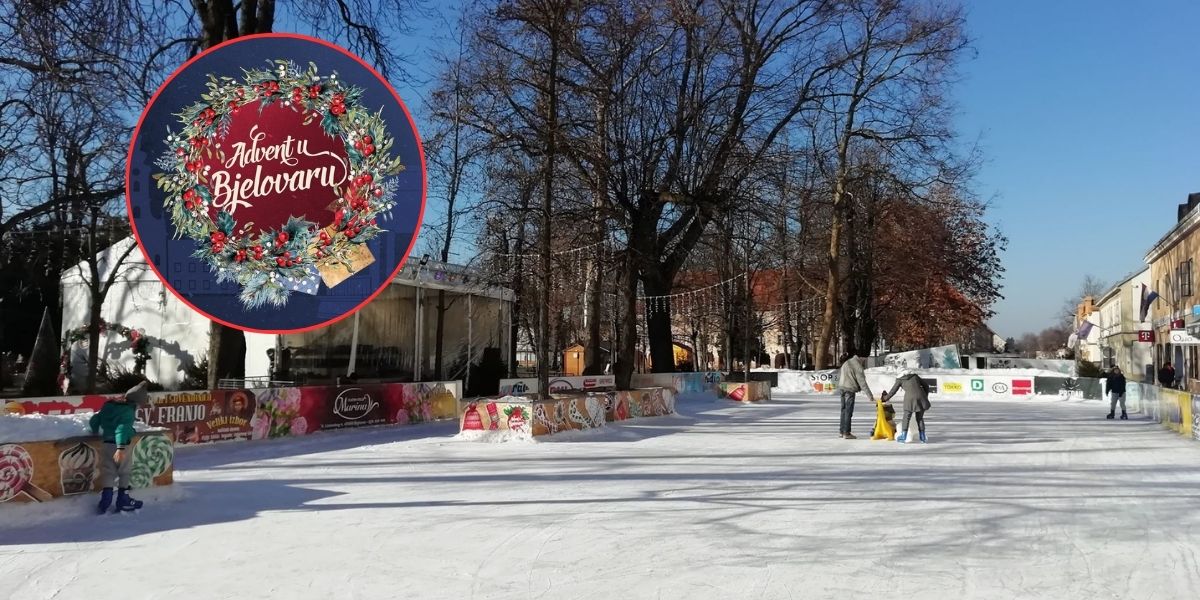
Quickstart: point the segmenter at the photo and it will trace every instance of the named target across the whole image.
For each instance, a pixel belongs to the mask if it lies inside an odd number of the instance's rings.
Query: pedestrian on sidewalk
[[[852,351],[842,355],[842,359],[838,384],[841,398],[840,431],[839,437],[845,439],[857,439],[851,432],[851,427],[856,393],[863,392],[869,400],[873,400],[874,396],[869,387],[863,364],[864,358],[860,358]]]
[[[1127,384],[1126,379],[1119,367],[1114,366],[1105,378],[1106,382],[1106,389],[1111,398],[1110,407],[1110,411],[1107,416],[1107,419],[1114,419],[1115,409],[1119,400],[1121,408],[1121,413],[1120,420],[1128,420],[1126,409],[1125,398]]]
[[[1158,380],[1161,386],[1167,388],[1175,388],[1175,370],[1171,362],[1167,361],[1163,365],[1158,372]]]
[[[889,402],[899,390],[903,389],[904,395],[903,407],[904,417],[900,424],[900,431],[896,438],[897,442],[903,443],[907,441],[907,435],[911,418],[915,415],[919,434],[919,439],[922,444],[927,442],[924,418],[924,414],[931,406],[929,399],[929,387],[916,373],[910,370],[904,370],[896,380],[892,388],[884,396],[884,402]]]

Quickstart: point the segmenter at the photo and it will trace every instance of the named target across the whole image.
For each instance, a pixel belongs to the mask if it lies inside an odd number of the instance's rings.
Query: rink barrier
[[[710,395],[714,398],[719,397],[719,388],[724,379],[721,372],[702,372],[664,373],[634,374],[631,380],[632,388],[662,387],[669,389],[675,394],[676,398],[686,395]]]
[[[1130,383],[1127,387],[1126,402],[1128,410],[1142,414],[1151,420],[1159,422],[1165,428],[1200,442],[1200,395],[1192,394],[1185,391],[1169,389],[1154,385],[1139,383]]]
[[[662,386],[622,391],[592,392],[566,392],[554,395],[549,399],[509,396],[497,399],[464,399],[459,401],[460,436],[470,439],[486,441],[509,439],[529,439],[564,432],[599,428],[608,423],[644,417],[665,416],[675,413],[675,392]]]
[[[304,435],[322,431],[381,425],[407,425],[457,417],[462,385],[459,381],[420,383],[391,383],[333,386],[305,386],[258,389],[210,390],[150,393],[150,403],[138,409],[138,420],[150,425],[167,429],[177,444],[189,444],[267,439]],[[19,414],[67,414],[98,411],[112,395],[82,396],[18,399],[5,405],[7,410]]]
[[[616,380],[615,375],[598,375],[594,376],[576,376],[550,377],[548,383],[551,393],[576,392],[611,390],[616,388]],[[537,394],[541,389],[537,378],[512,378],[500,380],[498,393],[499,397],[510,396],[521,396],[525,394]]]
[[[100,455],[108,450],[99,436],[81,436],[54,440],[0,444],[0,472],[6,475],[0,478],[0,504],[13,503],[46,502],[56,498],[94,493],[102,486],[100,479]],[[132,456],[132,483],[133,488],[146,488],[173,484],[174,452],[171,436],[165,431],[149,431],[136,434],[126,451]]]
[[[721,384],[720,397],[737,402],[748,403],[767,401],[771,400],[771,387],[768,381],[751,381],[749,382],[725,382]]]

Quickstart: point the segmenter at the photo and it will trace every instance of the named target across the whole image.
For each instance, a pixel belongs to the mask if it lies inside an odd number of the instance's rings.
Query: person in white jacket
[[[840,439],[857,439],[851,432],[851,427],[856,393],[861,392],[865,393],[868,399],[873,399],[874,396],[868,385],[862,359],[851,353],[843,354],[838,383],[841,397]]]

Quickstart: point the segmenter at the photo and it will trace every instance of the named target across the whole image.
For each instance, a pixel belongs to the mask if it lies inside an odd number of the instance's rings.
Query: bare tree
[[[828,158],[818,163],[827,166],[833,217],[826,260],[825,307],[816,348],[816,367],[822,369],[831,363],[830,351],[847,265],[843,258],[845,230],[855,196],[850,189],[855,173],[856,149],[864,143],[879,148],[895,162],[901,162],[919,175],[915,179],[940,180],[953,165],[942,159],[947,154],[945,144],[953,137],[947,112],[945,89],[952,80],[953,68],[967,46],[961,8],[895,0],[855,0],[846,3],[839,26],[842,47],[846,49],[847,59],[832,82],[834,92],[825,97],[812,131],[819,145],[830,150]]]
[[[1072,330],[1075,326],[1078,308],[1086,298],[1091,298],[1097,303],[1106,292],[1110,289],[1110,285],[1092,274],[1086,274],[1080,284],[1078,290],[1075,294],[1064,300],[1056,321],[1062,326]]]

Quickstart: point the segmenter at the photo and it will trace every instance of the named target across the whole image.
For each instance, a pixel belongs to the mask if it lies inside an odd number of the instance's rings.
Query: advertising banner
[[[216,390],[187,392],[151,394],[151,404],[137,408],[137,419],[143,422],[170,430],[174,439],[181,444],[204,443],[222,441],[243,441],[251,439],[251,419],[254,415],[257,404],[255,392],[251,390]]]
[[[94,412],[99,410],[107,400],[120,396],[118,395],[84,395],[80,396],[59,396],[28,398],[16,398],[4,401],[4,412],[15,414],[47,414],[51,415],[68,414],[73,414],[77,412]]]
[[[616,387],[615,375],[551,377],[549,383],[551,393],[578,391],[587,391],[612,389]],[[499,392],[500,396],[531,394],[539,393],[540,388],[537,378],[520,378],[518,379],[501,379]]]
[[[92,493],[100,487],[100,453],[106,451],[100,437],[88,436],[57,440],[0,444],[0,503],[44,502],[59,497]],[[139,488],[171,484],[173,480],[173,465],[174,451],[170,438],[162,432],[147,432],[136,434],[128,451],[132,456],[132,487]]]
[[[1200,442],[1200,395],[1193,395],[1191,400],[1192,430],[1192,438]]]
[[[818,371],[787,371],[779,373],[778,386],[779,391],[787,393],[826,394],[837,394],[839,371],[835,369]]]

